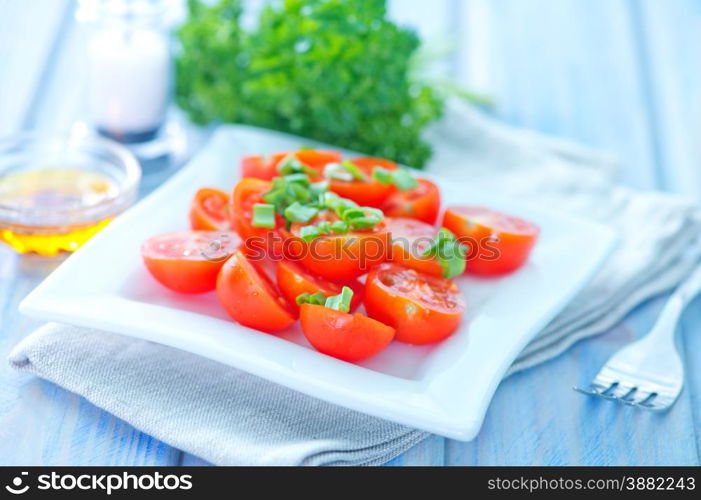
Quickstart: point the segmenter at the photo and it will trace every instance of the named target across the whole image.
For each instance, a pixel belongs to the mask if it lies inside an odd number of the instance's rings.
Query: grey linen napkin
[[[213,361],[164,346],[109,333],[50,323],[38,329],[14,348],[9,361],[17,369],[40,376],[78,394],[160,440],[217,464],[372,465],[386,462],[425,438],[428,434],[320,401]],[[612,224],[620,235],[620,243],[588,286],[529,344],[510,369],[511,374],[558,355],[579,339],[607,331],[638,303],[675,285],[698,263],[701,246],[693,243],[701,229],[701,217],[694,203],[659,193],[640,193],[614,185],[615,163],[606,157],[576,145],[504,126],[461,104],[452,101],[444,119],[427,132],[436,152],[429,171],[447,177],[467,181],[495,191]]]

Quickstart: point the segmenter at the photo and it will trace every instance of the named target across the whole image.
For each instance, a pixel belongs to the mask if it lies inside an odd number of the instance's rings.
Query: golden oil
[[[94,171],[73,167],[64,168],[42,168],[12,173],[0,177],[0,205],[17,213],[34,213],[38,210],[46,212],[68,210],[78,210],[91,207],[110,197],[114,197],[118,188],[114,181],[105,175]],[[34,222],[30,225],[0,221],[0,240],[8,244],[19,253],[34,253],[44,256],[54,256],[60,253],[74,251],[110,222],[111,216],[102,220],[79,224],[58,226],[41,224],[41,220]]]

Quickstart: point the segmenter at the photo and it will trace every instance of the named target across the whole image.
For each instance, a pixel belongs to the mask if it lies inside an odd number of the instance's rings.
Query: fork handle
[[[683,311],[690,301],[701,292],[701,265],[699,265],[692,273],[674,292],[665,305],[649,336],[653,338],[670,336],[674,336],[676,329],[676,325]]]
[[[701,292],[701,264],[692,273],[676,290],[671,298],[678,297],[684,307],[697,295]]]

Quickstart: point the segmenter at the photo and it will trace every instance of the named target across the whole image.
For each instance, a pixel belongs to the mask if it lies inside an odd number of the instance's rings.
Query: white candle
[[[168,101],[170,86],[170,57],[168,39],[163,33],[147,29],[118,29],[112,28],[99,31],[88,41],[89,106],[93,121],[99,128],[116,135],[136,134],[154,131],[162,124]]]

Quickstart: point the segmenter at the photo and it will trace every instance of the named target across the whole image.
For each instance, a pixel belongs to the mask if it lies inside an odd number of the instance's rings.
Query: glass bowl
[[[33,253],[45,256],[54,256],[75,250],[136,200],[142,170],[137,160],[127,149],[112,141],[98,137],[53,137],[30,133],[0,139],[0,240],[21,253]]]

